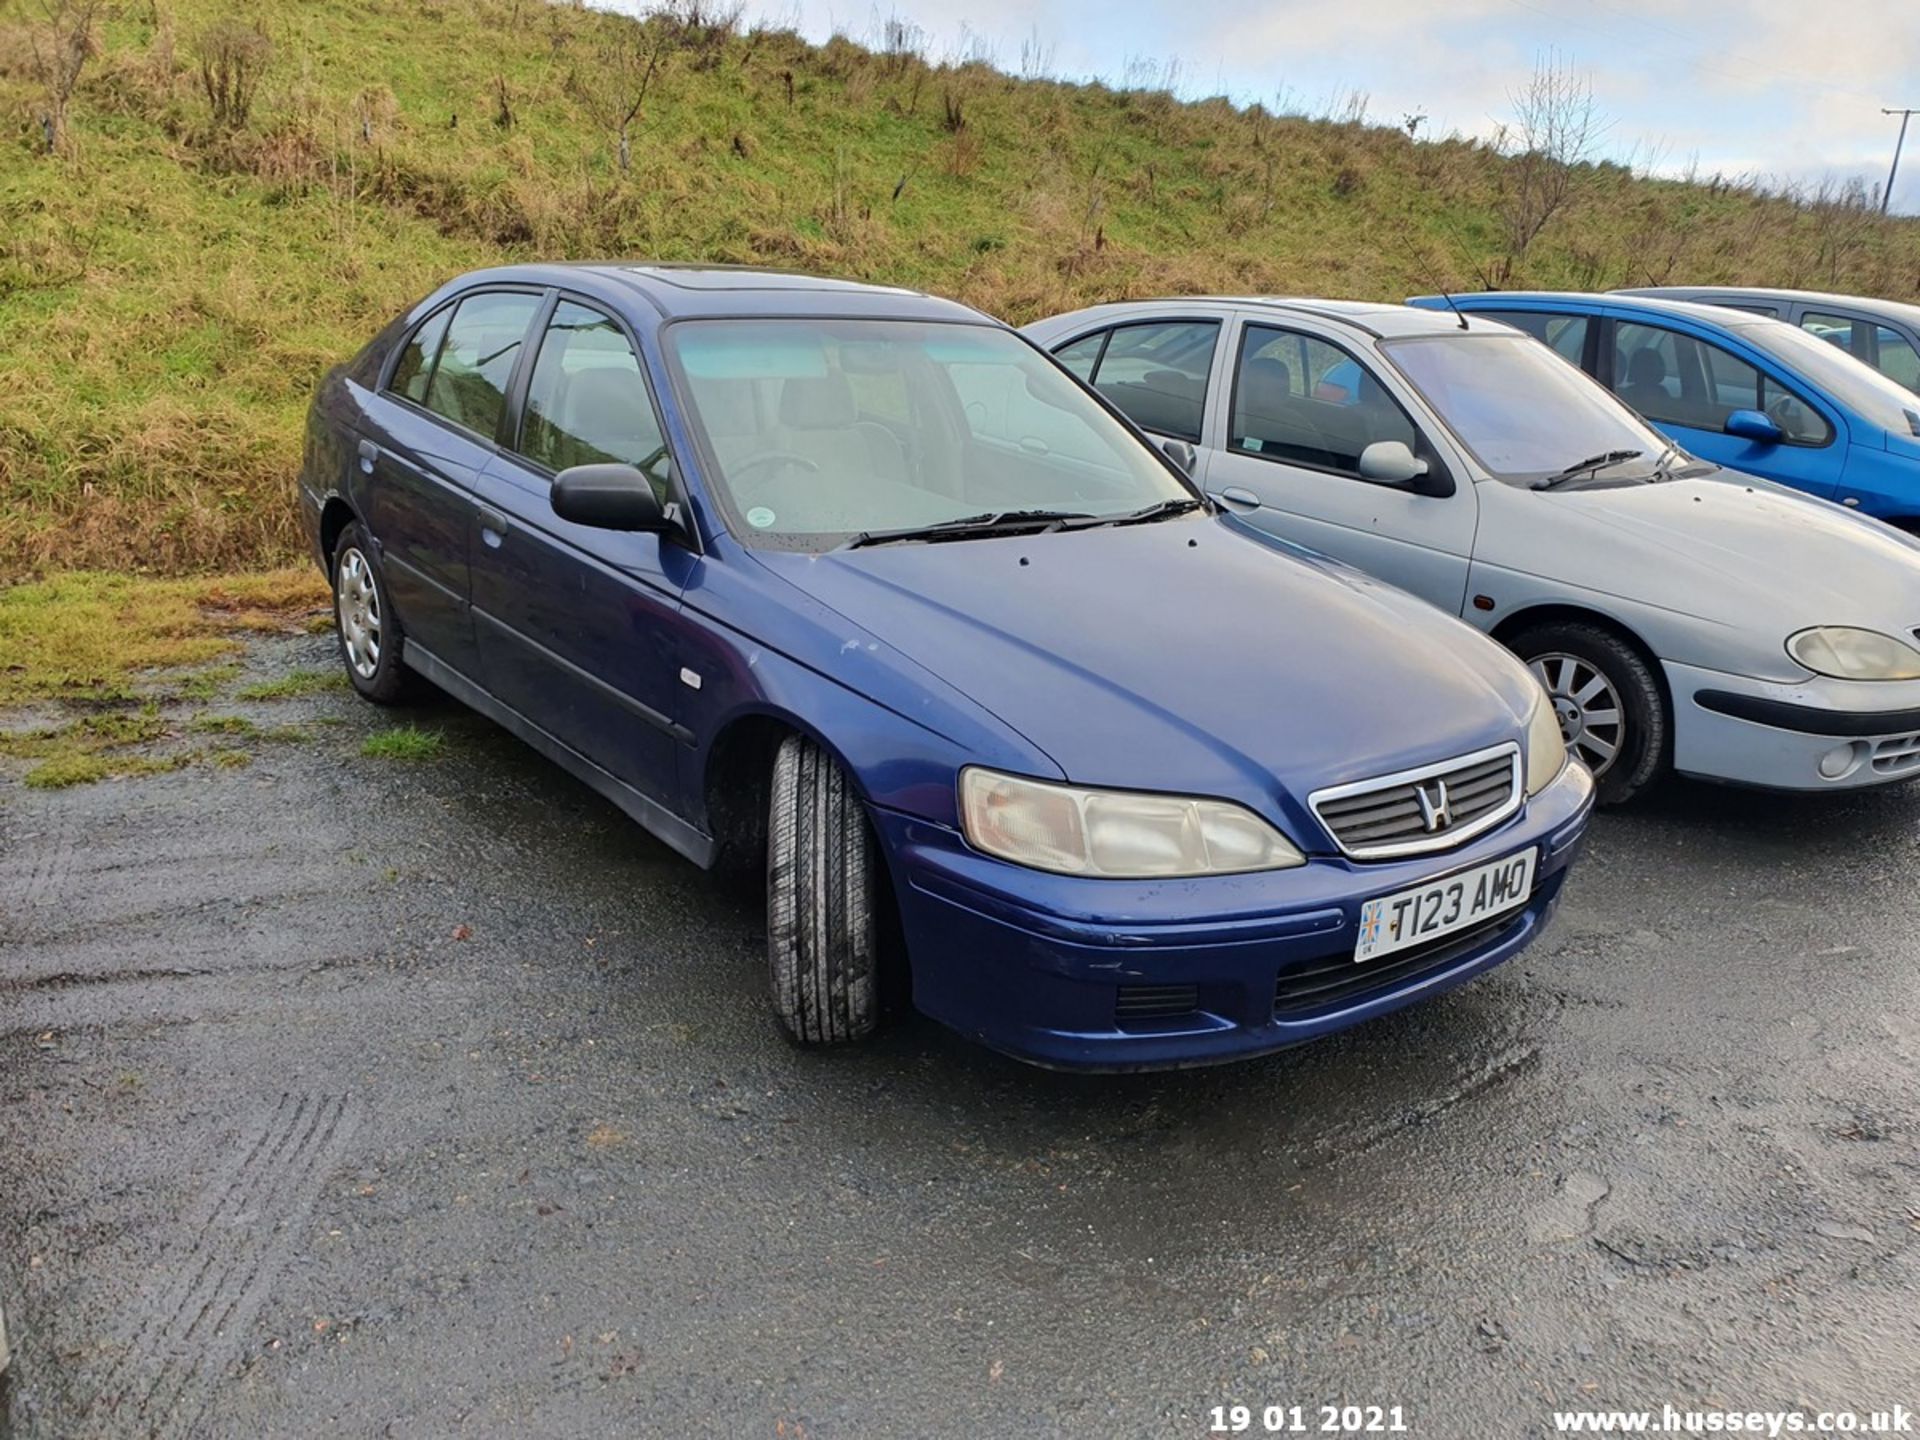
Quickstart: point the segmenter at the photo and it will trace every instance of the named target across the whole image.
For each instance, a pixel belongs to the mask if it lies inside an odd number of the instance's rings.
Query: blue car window
[[[855,533],[925,526],[988,512],[1042,508],[1096,516],[1124,514],[1192,494],[1172,471],[1083,389],[1018,337],[997,327],[893,320],[795,320],[696,320],[667,327],[668,353],[731,529],[755,543],[802,549],[829,548]]]
[[[1516,311],[1500,311],[1493,318],[1522,330],[1541,341],[1565,359],[1577,365],[1582,364],[1589,324],[1588,316]]]
[[[427,408],[479,435],[493,437],[504,412],[506,388],[530,324],[541,300],[536,295],[513,292],[485,292],[460,300],[448,327],[446,338],[425,395]]]
[[[1788,443],[1817,446],[1830,442],[1833,433],[1822,416],[1807,402],[1747,362],[1711,342],[1658,326],[1622,321],[1615,326],[1614,389],[1620,398],[1651,421],[1714,432],[1723,431],[1728,418],[1737,410],[1763,410],[1779,424]]]
[[[1271,327],[1248,325],[1243,334],[1229,427],[1229,449],[1349,475],[1357,475],[1359,455],[1372,442],[1396,440],[1416,450],[1420,440],[1412,421],[1372,375],[1343,349],[1317,337]]]
[[[1200,439],[1205,396],[1220,324],[1213,321],[1175,321],[1126,325],[1111,330],[1091,376],[1094,387],[1139,426],[1156,433],[1197,443]]]
[[[580,464],[616,462],[633,465],[645,472],[664,502],[668,495],[665,442],[639,364],[623,332],[606,315],[577,303],[559,303],[542,339],[528,387],[518,451],[527,458],[555,472]]]
[[[423,403],[452,310],[452,306],[444,306],[417,327],[402,350],[389,381],[388,390],[416,403]]]

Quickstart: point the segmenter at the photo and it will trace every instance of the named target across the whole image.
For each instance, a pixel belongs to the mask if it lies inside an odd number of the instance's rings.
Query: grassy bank
[[[0,8],[0,507],[0,579],[80,567],[179,574],[282,563],[295,549],[289,496],[305,404],[317,375],[405,304],[457,270],[509,257],[656,256],[816,268],[949,292],[1017,321],[1095,298],[1202,289],[1377,296],[1497,281],[1590,286],[1677,279],[1818,283],[1906,296],[1920,287],[1920,228],[1841,203],[1799,206],[1727,186],[1639,180],[1617,167],[1580,167],[1564,207],[1523,247],[1511,235],[1529,181],[1525,164],[1468,141],[1414,142],[1398,129],[1279,116],[1155,93],[1011,78],[979,65],[930,66],[901,33],[890,53],[710,25],[698,13],[650,25],[540,0],[141,0],[102,18],[56,154],[45,155],[25,11]],[[255,25],[253,94],[218,118],[201,71],[208,57]],[[651,67],[623,166],[614,121]]]

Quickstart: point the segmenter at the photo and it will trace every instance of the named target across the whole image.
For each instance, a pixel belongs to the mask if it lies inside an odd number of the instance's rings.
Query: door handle
[[[1219,493],[1220,499],[1236,506],[1248,508],[1258,508],[1261,502],[1256,494],[1242,487],[1232,486],[1223,488]]]
[[[371,440],[361,439],[358,445],[359,466],[363,473],[372,474],[380,453],[379,447]]]
[[[502,513],[489,507],[482,506],[478,509],[477,514],[483,540],[488,546],[497,548],[502,542],[509,528],[508,518]]]

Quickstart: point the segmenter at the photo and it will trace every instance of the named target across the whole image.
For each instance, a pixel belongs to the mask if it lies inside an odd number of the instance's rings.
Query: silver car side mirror
[[[1358,472],[1361,478],[1377,483],[1392,485],[1403,484],[1427,475],[1429,468],[1427,462],[1416,458],[1406,443],[1396,440],[1372,442],[1364,448],[1358,459]]]

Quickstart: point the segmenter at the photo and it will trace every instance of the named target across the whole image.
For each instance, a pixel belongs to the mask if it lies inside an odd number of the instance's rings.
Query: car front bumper
[[[1571,765],[1512,820],[1454,851],[1397,861],[1361,863],[1321,856],[1294,870],[1149,883],[1076,878],[1023,869],[973,852],[953,831],[888,810],[874,816],[894,874],[918,1008],[970,1038],[1026,1061],[1054,1068],[1119,1071],[1203,1065],[1262,1054],[1318,1038],[1450,988],[1514,956],[1538,936],[1553,911],[1591,813],[1593,786],[1584,768]],[[1482,926],[1358,966],[1352,959],[1363,902],[1530,848],[1538,848],[1534,887],[1526,904]]]
[[[1855,789],[1920,777],[1920,681],[1861,682],[1816,677],[1791,685],[1663,661],[1675,708],[1674,769],[1698,777],[1771,788],[1808,791]]]

